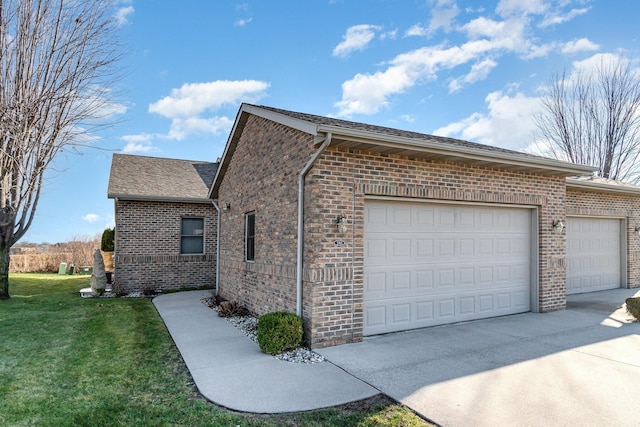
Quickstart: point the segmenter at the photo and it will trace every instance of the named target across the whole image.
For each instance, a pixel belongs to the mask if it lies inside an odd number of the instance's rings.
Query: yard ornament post
[[[104,261],[100,249],[96,249],[94,253],[94,261],[93,272],[91,278],[91,292],[93,296],[101,296],[105,291],[107,283],[107,279],[106,275]]]

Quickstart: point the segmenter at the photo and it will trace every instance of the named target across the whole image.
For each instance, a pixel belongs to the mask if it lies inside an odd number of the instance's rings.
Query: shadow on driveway
[[[640,407],[640,323],[635,323],[622,307],[626,298],[640,293],[636,290],[619,289],[568,297],[567,310],[543,314],[532,313],[410,331],[366,338],[364,342],[316,350],[333,363],[443,426],[563,426],[567,425],[600,426],[637,426]]]

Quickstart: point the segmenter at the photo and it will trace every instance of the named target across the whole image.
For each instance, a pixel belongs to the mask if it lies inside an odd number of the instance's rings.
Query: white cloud
[[[343,37],[343,41],[336,46],[333,51],[333,56],[345,57],[352,53],[353,51],[364,50],[375,36],[376,32],[381,30],[381,27],[373,25],[364,24],[360,25],[356,25],[348,28],[345,35]]]
[[[425,27],[420,24],[415,24],[405,31],[405,36],[412,36],[425,37],[429,35],[430,33],[429,29]]]
[[[180,88],[172,89],[170,95],[163,98],[156,102],[149,105],[149,111],[171,119],[171,124],[168,134],[163,136],[156,135],[155,137],[181,140],[192,134],[201,134],[205,133],[216,134],[229,131],[234,121],[227,117],[210,114],[226,106],[236,107],[240,102],[255,102],[265,96],[269,83],[255,80],[244,80],[242,81],[217,81],[201,83],[185,83]],[[150,144],[143,144],[139,141],[131,141],[130,149],[139,150],[151,150]]]
[[[448,0],[440,0],[431,11],[431,16],[428,27],[426,27],[419,23],[412,26],[405,32],[405,36],[411,36],[426,37],[430,36],[438,30],[441,29],[446,32],[448,32],[452,29],[454,21],[459,12],[457,5],[453,2]]]
[[[147,153],[152,152],[157,150],[152,144],[152,140],[154,136],[150,134],[142,133],[143,134],[129,135],[125,135],[120,138],[127,143],[121,151],[128,154],[137,153]]]
[[[150,105],[149,112],[156,113],[168,118],[186,118],[199,115],[206,111],[218,109],[226,105],[234,106],[242,101],[254,102],[264,96],[269,84],[265,82],[254,80],[232,81],[225,80],[201,83],[185,83],[180,88],[171,90],[171,94]]]
[[[115,19],[118,26],[122,26],[128,23],[129,23],[129,18],[135,11],[134,7],[130,5],[129,6],[123,7],[118,8],[115,14]]]
[[[233,125],[233,121],[227,117],[214,117],[210,118],[192,117],[186,118],[173,118],[168,136],[171,139],[181,140],[188,136],[188,135],[208,133],[213,134],[221,134],[229,131]]]
[[[83,220],[86,221],[90,223],[94,223],[100,220],[100,216],[96,214],[92,213],[89,213],[82,217]]]
[[[497,13],[504,17],[520,15],[541,14],[545,12],[548,7],[543,0],[500,0],[496,8]]]
[[[148,144],[136,143],[127,143],[121,152],[126,154],[141,153],[148,153],[158,150],[149,143]]]
[[[524,59],[532,59],[546,56],[550,53],[557,48],[558,44],[554,42],[544,44],[540,45],[531,45],[527,53],[521,56]]]
[[[456,92],[462,89],[465,85],[474,83],[478,81],[486,79],[492,69],[497,66],[497,62],[491,59],[486,59],[472,65],[471,71],[466,75],[450,82],[449,87],[450,93]]]
[[[386,70],[370,74],[358,74],[342,84],[342,100],[334,105],[339,108],[338,116],[348,116],[354,114],[373,114],[389,104],[389,98],[394,95],[402,93],[422,80],[434,80],[441,69],[450,69],[465,63],[472,61],[489,52],[501,50],[512,50],[520,47],[513,44],[515,40],[507,38],[501,38],[494,40],[483,39],[470,41],[462,45],[446,48],[442,45],[425,47],[400,55],[393,59]]]
[[[562,53],[567,54],[573,54],[581,52],[599,50],[600,46],[592,42],[586,38],[583,38],[571,41],[564,44],[561,50]]]
[[[456,4],[454,4],[450,7],[437,7],[433,9],[429,27],[429,31],[433,32],[439,29],[443,29],[445,32],[449,32],[451,30],[453,22],[459,12],[459,10]],[[444,3],[448,5],[448,1]]]
[[[387,32],[385,32],[380,34],[379,37],[382,40],[386,40],[388,39],[393,40],[397,38],[398,29],[395,29]]]
[[[250,18],[244,19],[239,19],[235,21],[234,26],[239,27],[243,27],[247,25],[252,22],[253,18],[251,16]]]
[[[380,63],[378,70],[357,73],[342,83],[342,98],[333,105],[338,110],[336,116],[350,117],[354,114],[374,114],[391,105],[394,96],[401,95],[416,86],[439,79],[442,75],[449,80],[449,90],[453,93],[487,78],[505,56],[516,56],[522,60],[546,57],[553,52],[567,54],[598,49],[597,45],[585,38],[564,43],[556,40],[541,42],[535,31],[539,31],[539,24],[549,16],[562,16],[565,21],[589,9],[572,9],[566,13],[571,4],[571,0],[554,3],[543,0],[500,0],[496,8],[497,16],[494,20],[487,15],[477,15],[480,11],[466,11],[474,14],[473,19],[457,24],[453,22],[458,19],[458,8],[453,0],[430,0],[434,10],[442,11],[434,14],[429,28],[418,23],[407,30],[404,35],[428,36],[437,28],[455,30],[463,40],[455,44],[447,42],[437,45],[426,46],[396,55],[393,59]],[[466,66],[468,70],[461,72],[455,68]],[[450,39],[458,40],[459,36]]]
[[[561,24],[570,20],[576,17],[586,13],[591,9],[589,8],[581,8],[579,9],[573,9],[568,12],[564,14],[560,12],[556,12],[546,15],[542,22],[540,23],[540,27],[543,28],[550,27],[548,26]]]
[[[575,61],[572,63],[573,69],[570,79],[581,73],[589,74],[599,69],[602,65],[613,64],[618,64],[621,60],[624,64],[627,60],[619,55],[610,53],[599,53],[580,61]]]
[[[528,97],[521,93],[517,93],[513,95],[499,91],[489,93],[485,99],[488,111],[482,113],[477,112],[459,121],[451,123],[434,131],[435,135],[454,137],[489,145],[518,150],[522,149],[530,144],[532,132],[535,128],[534,115],[542,109],[538,97]]]

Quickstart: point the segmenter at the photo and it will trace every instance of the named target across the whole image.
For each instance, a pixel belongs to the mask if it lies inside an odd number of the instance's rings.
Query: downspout
[[[303,281],[302,277],[303,269],[303,250],[304,228],[303,220],[304,216],[304,196],[305,178],[308,173],[318,158],[329,145],[332,138],[332,133],[328,132],[325,136],[323,143],[313,155],[299,174],[298,187],[297,226],[297,249],[296,272],[296,314],[301,317],[302,315],[302,285]]]
[[[219,274],[220,266],[219,268],[220,262],[220,233],[221,211],[216,200],[212,200],[212,203],[217,212],[217,219],[216,242],[216,267],[215,290],[215,296],[219,296]]]

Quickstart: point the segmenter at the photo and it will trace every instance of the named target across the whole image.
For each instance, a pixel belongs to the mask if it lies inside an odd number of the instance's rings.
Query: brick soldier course
[[[185,285],[184,279],[173,273],[191,263],[194,267],[192,283],[207,284],[215,282],[215,240],[220,238],[218,290],[223,297],[237,301],[258,315],[277,310],[297,312],[298,291],[297,246],[299,179],[302,170],[315,158],[304,180],[304,203],[301,311],[306,337],[313,348],[359,341],[363,338],[364,214],[366,198],[383,197],[398,200],[425,200],[488,205],[533,207],[537,212],[537,300],[531,305],[542,313],[565,308],[566,301],[566,235],[553,232],[551,223],[571,215],[612,216],[627,219],[627,286],[640,287],[640,241],[634,233],[636,225],[640,226],[640,188],[571,177],[591,175],[594,169],[480,144],[253,105],[242,104],[219,166],[206,196],[224,207],[219,214],[220,236],[215,236],[217,215],[211,203],[174,203],[163,209],[164,202],[149,203],[116,201],[116,284],[120,274],[128,278],[125,287],[132,287],[135,270],[144,269],[145,258],[161,273],[163,256],[167,257],[167,279]],[[206,216],[206,254],[187,261],[176,254],[180,215]],[[246,214],[255,215],[255,258],[246,260]],[[342,215],[347,219],[347,234],[339,232],[335,221]],[[157,249],[163,246],[175,248],[162,255]],[[155,224],[148,221],[154,217],[162,219]],[[165,232],[152,233],[154,226]],[[193,198],[202,201],[201,191]]]

